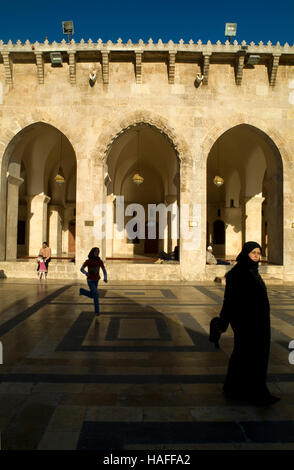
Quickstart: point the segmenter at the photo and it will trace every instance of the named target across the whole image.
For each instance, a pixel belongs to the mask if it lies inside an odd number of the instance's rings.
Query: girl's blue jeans
[[[99,295],[97,285],[98,287],[98,280],[87,280],[88,285],[90,290],[88,290],[81,288],[80,291],[80,295],[82,295],[86,296],[90,298],[93,298],[95,311],[96,314],[99,314]]]

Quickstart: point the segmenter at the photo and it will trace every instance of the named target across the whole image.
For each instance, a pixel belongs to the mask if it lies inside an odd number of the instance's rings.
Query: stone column
[[[178,243],[177,235],[178,219],[179,213],[178,215],[177,206],[177,196],[175,195],[168,195],[165,197],[165,201],[167,206],[172,205],[172,212],[169,212],[167,218],[167,250],[163,251],[171,252],[173,251],[175,247]]]
[[[262,204],[265,198],[259,195],[244,198],[245,206],[245,242],[250,241],[254,241],[262,245]]]
[[[96,229],[92,230],[93,238],[94,242],[93,246],[96,246],[100,248],[100,257],[104,259],[106,258],[106,240],[107,242],[106,233],[107,226],[106,199],[106,188],[104,180],[105,178],[105,167],[102,161],[99,160],[94,162],[93,169],[93,179],[95,187],[93,189],[93,199],[92,212],[95,226],[99,219],[100,227],[101,225],[101,220],[103,220],[102,229],[103,227],[104,233],[102,240],[97,234]],[[103,209],[102,218],[101,215],[101,211],[96,209],[103,205],[104,205]]]
[[[6,260],[15,260],[17,256],[17,237],[18,215],[19,191],[19,186],[23,183],[23,179],[9,174],[7,178],[7,207],[6,240]]]
[[[280,187],[281,183],[279,180],[279,175],[278,175],[268,179],[270,188],[267,194],[266,202],[267,206],[266,219],[267,223],[268,243],[268,262],[271,264],[283,264],[283,211],[283,193]]]
[[[37,256],[42,245],[43,241],[47,241],[47,205],[51,198],[46,195],[41,193],[37,195],[27,197],[28,207],[28,219],[29,223],[28,234],[28,252],[29,256]]]
[[[115,214],[115,197],[113,194],[109,194],[111,195],[106,196],[106,201],[108,209],[107,226],[106,250],[105,257],[106,255],[109,257],[113,257],[114,248],[113,250],[114,242],[114,234],[115,222],[114,218]]]
[[[62,232],[62,253],[64,254],[68,253],[68,238],[69,228],[70,212],[70,208],[67,206],[65,206],[63,211],[63,215]]]
[[[168,253],[169,249],[169,237],[168,222],[169,216],[167,213],[167,223],[164,228],[164,232],[163,247],[163,251],[167,253]]]
[[[68,254],[69,250],[69,226],[71,221],[75,219],[74,211],[75,207],[75,203],[67,203],[65,207],[64,205],[63,212],[62,235],[62,253],[67,254]]]
[[[103,162],[97,159],[86,157],[84,149],[79,153],[84,156],[81,159],[77,158],[77,187],[76,196],[77,200],[76,207],[76,260],[77,270],[87,257],[88,253],[92,247],[97,246],[100,248],[100,253],[101,259],[105,257],[106,249],[105,239],[103,240],[97,236],[96,225],[99,225],[101,218],[99,215],[99,204],[104,203],[104,169]]]
[[[181,161],[180,178],[180,258],[181,276],[183,280],[191,281],[197,279],[202,280],[205,273],[205,237],[206,229],[202,221],[206,219],[205,208],[206,210],[206,195],[204,186],[206,179],[205,167],[203,162],[199,159],[193,168],[191,161],[185,162]]]
[[[294,246],[293,242],[294,238],[294,196],[293,192],[294,170],[292,163],[285,161],[285,165],[284,172],[285,170],[284,191],[283,211],[284,221],[284,233],[283,254],[284,276],[284,281],[288,281],[293,282],[294,276]],[[293,153],[294,149],[293,147],[292,152]]]
[[[58,205],[50,205],[49,208],[49,244],[53,256],[61,256],[62,252],[62,207]]]
[[[231,257],[236,257],[241,250],[242,246],[242,211],[240,207],[226,207],[225,210],[226,235],[225,238],[225,256],[230,258]]]

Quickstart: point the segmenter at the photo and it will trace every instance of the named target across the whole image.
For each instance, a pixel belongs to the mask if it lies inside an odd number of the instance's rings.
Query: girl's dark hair
[[[48,246],[48,243],[45,241],[42,243],[45,244]]]
[[[97,247],[93,247],[90,251],[88,255],[88,258],[91,259],[95,259],[99,258],[100,249]],[[98,255],[96,256],[95,252],[96,250],[98,251]]]

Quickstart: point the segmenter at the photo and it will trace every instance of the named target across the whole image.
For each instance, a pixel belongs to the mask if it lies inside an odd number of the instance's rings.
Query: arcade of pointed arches
[[[5,222],[2,226],[1,241],[5,251],[1,253],[1,259],[12,260],[25,256],[36,256],[43,240],[48,240],[54,256],[74,256],[75,250],[76,175],[77,171],[75,151],[67,136],[50,124],[38,122],[26,127],[12,139],[6,149],[1,168],[2,191],[1,196],[1,219]],[[254,239],[262,244],[268,263],[283,264],[283,166],[280,152],[271,138],[258,128],[248,124],[239,124],[226,131],[213,142],[207,157],[207,244],[213,244],[216,256],[224,258],[234,258],[245,241]],[[125,125],[116,133],[113,126],[110,133],[101,137],[98,153],[104,161],[107,177],[105,181],[105,200],[114,205],[117,195],[124,196],[126,205],[133,202],[140,203],[145,207],[149,204],[179,204],[181,193],[187,185],[188,177],[186,171],[192,160],[188,152],[188,147],[183,140],[176,142],[174,131],[168,130],[166,123],[137,115],[132,124],[120,123]],[[168,219],[164,240],[144,240],[134,243],[130,242],[124,226],[125,236],[121,241],[106,241],[105,254],[108,258],[119,255],[131,257],[136,255],[157,256],[160,250],[172,251],[179,241],[171,238],[170,223]],[[145,182],[139,187],[133,184],[131,177],[139,163]],[[54,179],[61,162],[67,182],[60,187]],[[225,179],[224,185],[218,189],[212,182],[217,172]],[[140,133],[140,155],[137,146],[137,132]],[[62,141],[62,155],[59,149]]]

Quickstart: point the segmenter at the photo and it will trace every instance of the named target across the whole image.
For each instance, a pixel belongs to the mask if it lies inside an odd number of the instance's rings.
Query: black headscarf
[[[227,272],[225,276],[228,282],[229,278],[231,282],[234,278],[238,283],[246,283],[249,277],[254,279],[256,283],[263,291],[267,309],[269,308],[266,285],[263,280],[258,271],[258,262],[253,261],[248,255],[252,251],[256,248],[259,248],[262,252],[261,246],[257,242],[249,241],[244,244],[242,250],[236,258],[237,262],[230,271]]]
[[[258,243],[253,241],[249,241],[244,244],[242,250],[239,254],[236,259],[239,266],[243,268],[246,268],[252,270],[258,270],[258,262],[253,261],[249,256],[250,252],[254,250],[255,248],[259,248],[261,252],[262,250],[261,246]]]
[[[236,258],[237,262],[233,269],[240,273],[241,272],[246,273],[244,272],[249,271],[254,278],[257,283],[261,286],[266,294],[266,287],[258,271],[258,266],[259,262],[255,262],[247,255],[256,248],[259,248],[261,252],[262,250],[261,246],[258,243],[253,241],[249,241],[244,244],[242,250]]]

